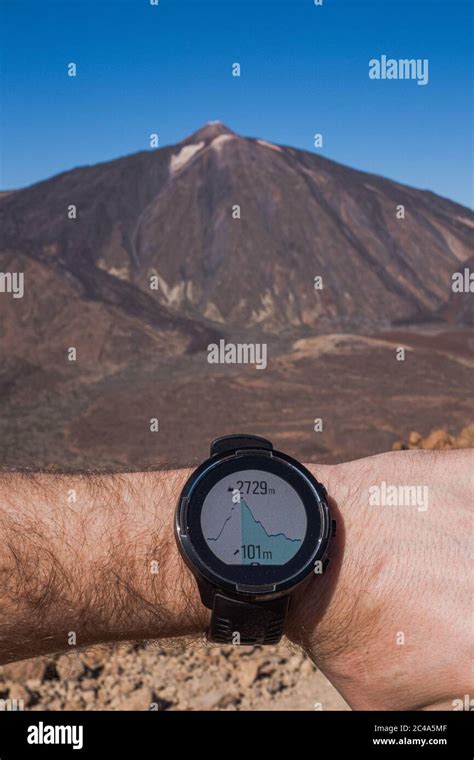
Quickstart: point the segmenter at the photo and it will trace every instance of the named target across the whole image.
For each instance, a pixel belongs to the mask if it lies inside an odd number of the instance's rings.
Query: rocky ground
[[[468,448],[474,448],[474,424],[470,424],[464,428],[458,435],[451,435],[444,430],[432,430],[429,434],[424,437],[416,431],[412,431],[409,435],[406,441],[397,441],[393,446],[393,450],[424,449],[445,449]]]
[[[195,644],[162,646],[135,644],[107,650],[98,648],[51,658],[39,658],[0,667],[0,698],[22,699],[26,710],[282,710],[348,710],[348,706],[332,686],[304,655],[285,644],[273,648],[247,647],[237,650],[231,647],[214,647]]]

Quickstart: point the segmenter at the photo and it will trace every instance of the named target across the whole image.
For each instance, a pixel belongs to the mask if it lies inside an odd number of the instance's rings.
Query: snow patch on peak
[[[195,154],[204,147],[205,143],[200,141],[199,143],[187,145],[182,148],[178,154],[172,155],[170,162],[170,170],[172,174],[174,174],[190,161]]]
[[[224,143],[236,139],[235,135],[229,134],[222,134],[213,139],[210,145],[214,149],[220,152],[221,149]]]
[[[281,147],[278,146],[272,143],[262,140],[258,139],[257,142],[258,144],[278,152],[283,152]]]

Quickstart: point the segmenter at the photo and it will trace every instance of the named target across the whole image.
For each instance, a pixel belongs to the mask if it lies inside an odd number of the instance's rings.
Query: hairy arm
[[[172,471],[105,475],[1,474],[0,479],[0,663],[68,649],[72,645],[83,646],[97,643],[194,634],[205,629],[207,614],[201,604],[192,578],[177,554],[173,533],[173,515],[177,497],[190,471]]]
[[[469,561],[473,501],[472,452],[403,452],[386,454],[336,466],[308,466],[327,487],[338,522],[338,533],[328,571],[299,588],[288,625],[288,636],[303,647],[355,709],[415,709],[435,707],[452,708],[452,700],[473,692],[472,566]],[[189,470],[112,475],[1,474],[0,478],[0,663],[97,643],[202,634],[208,625],[209,612],[201,605],[193,577],[180,559],[173,537],[173,517],[176,502]],[[382,485],[427,487],[428,504],[371,504],[371,489]]]

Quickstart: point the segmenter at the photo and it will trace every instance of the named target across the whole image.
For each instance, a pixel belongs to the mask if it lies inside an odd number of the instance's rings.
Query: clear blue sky
[[[210,120],[220,119],[238,133],[315,151],[312,138],[316,131],[324,134],[323,155],[353,167],[381,174],[416,187],[425,188],[472,206],[472,0],[325,0],[322,7],[314,7],[314,0],[160,0],[158,7],[151,7],[148,0],[1,0],[1,81],[0,188],[18,188],[79,165],[92,164],[148,148],[149,133],[158,131],[161,145],[177,142]],[[429,58],[429,84],[423,88],[413,81],[373,81],[368,78],[368,60],[384,54],[394,58]],[[76,80],[66,76],[67,64],[72,61],[79,67]],[[241,79],[231,77],[232,62],[241,62]]]

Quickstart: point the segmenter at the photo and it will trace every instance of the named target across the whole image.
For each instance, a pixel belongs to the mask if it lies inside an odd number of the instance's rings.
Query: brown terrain
[[[272,438],[276,446],[305,461],[336,462],[396,448],[473,446],[472,418],[473,332],[472,293],[452,293],[452,273],[473,266],[474,216],[471,211],[439,196],[342,166],[317,155],[237,135],[220,123],[210,123],[180,144],[66,172],[20,191],[0,194],[0,272],[23,272],[26,292],[21,300],[0,292],[0,467],[129,468],[194,464],[206,456],[209,439],[230,432],[252,432]],[[112,650],[97,650],[9,665],[0,670],[0,697],[19,697],[32,709],[177,709],[316,709],[348,709],[338,694],[301,654],[283,645],[273,649],[178,648],[174,642],[152,647],[139,643]],[[252,366],[208,364],[206,347],[221,337],[233,342],[268,344],[268,368],[261,372]],[[159,418],[159,432],[150,433],[150,418]],[[68,348],[76,347],[78,361],[68,362]],[[323,277],[323,290],[314,290],[314,277]],[[67,218],[70,204],[77,207],[77,219]],[[397,206],[405,205],[405,219],[397,219]],[[315,418],[323,420],[323,430],[314,433]],[[149,288],[151,277],[158,277],[158,291]],[[396,360],[399,347],[406,348],[404,361]],[[233,206],[240,205],[241,219],[233,218]]]
[[[43,369],[35,362],[8,356],[0,368],[2,411],[0,422],[0,461],[7,467],[28,466],[82,468],[139,467],[193,464],[206,456],[209,439],[236,430],[251,431],[271,437],[277,446],[306,461],[335,462],[389,450],[394,440],[407,436],[413,426],[423,430],[442,425],[450,432],[457,431],[472,419],[473,334],[468,330],[444,331],[422,335],[407,330],[368,336],[341,334],[302,338],[284,345],[268,341],[269,365],[263,372],[249,366],[209,365],[203,352],[171,358],[153,347],[147,359],[126,365],[126,348],[118,341],[122,366],[113,366],[113,358],[86,358],[89,367],[86,372],[80,363],[52,363]],[[150,418],[159,418],[160,432],[150,432]],[[406,347],[405,361],[395,360],[398,346]],[[314,433],[314,419],[323,419],[323,431]],[[98,320],[96,334],[108,326]]]

